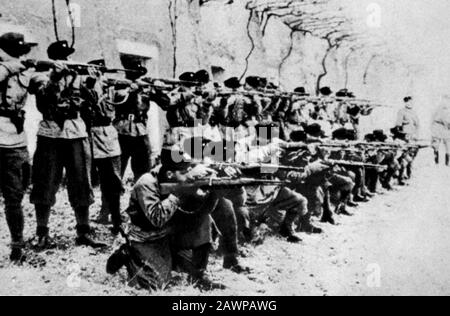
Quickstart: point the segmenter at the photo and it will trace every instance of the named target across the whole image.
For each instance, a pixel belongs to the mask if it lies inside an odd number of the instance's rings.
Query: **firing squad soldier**
[[[162,165],[159,170],[155,169],[152,173],[145,174],[135,185],[132,192],[128,212],[130,219],[128,234],[129,243],[116,252],[108,261],[107,271],[112,274],[116,273],[122,266],[126,265],[131,280],[130,285],[138,285],[144,288],[154,290],[163,288],[169,284],[172,269],[179,269],[188,273],[192,282],[203,290],[224,289],[223,285],[211,281],[207,278],[206,273],[211,246],[211,223],[210,214],[218,207],[220,199],[214,191],[201,191],[197,188],[189,187],[168,192],[162,191],[161,184],[165,183],[184,184],[191,183],[197,179],[203,179],[215,173],[203,165],[192,165],[191,163],[174,159],[180,155],[179,150],[173,150],[163,149],[161,156]]]
[[[89,208],[93,201],[93,194],[90,180],[92,159],[91,150],[86,125],[80,115],[84,101],[81,96],[82,81],[79,75],[75,72],[70,70],[60,61],[64,61],[76,51],[68,46],[67,41],[59,41],[50,45],[48,49],[49,58],[56,61],[54,68],[50,73],[47,84],[36,96],[37,108],[43,114],[43,119],[39,125],[37,146],[33,162],[33,169],[31,201],[35,206],[37,223],[37,249],[44,249],[50,248],[55,246],[49,236],[49,221],[51,208],[56,202],[56,197],[65,169],[67,178],[67,186],[70,202],[75,212],[77,237],[76,244],[98,248],[106,246],[94,239],[89,222]]]
[[[113,225],[112,234],[117,234],[122,223],[122,218],[120,212],[120,201],[123,190],[121,171],[121,151],[118,134],[112,123],[115,117],[115,106],[108,101],[108,88],[103,81],[103,77],[97,70],[97,75],[87,77],[84,82],[81,88],[81,96],[83,100],[82,112],[82,116],[87,126],[91,141],[93,156],[93,167],[96,168],[98,173],[103,203],[101,213],[98,221],[104,223],[108,221],[108,212],[110,213]]]
[[[0,38],[0,189],[5,200],[5,206],[6,218],[11,235],[11,252],[10,259],[15,262],[19,262],[25,260],[22,250],[25,245],[23,237],[24,221],[22,206],[23,197],[29,181],[29,156],[26,135],[24,129],[25,116],[24,107],[26,103],[28,93],[36,94],[44,86],[46,80],[45,76],[30,72],[21,58],[29,53],[35,44],[26,41],[25,36],[19,33],[5,33]]]
[[[222,145],[222,138],[217,126],[210,126],[210,119],[213,109],[212,103],[215,98],[215,92],[209,87],[210,80],[209,75],[205,70],[201,70],[196,73],[183,73],[179,78],[182,84],[180,87],[170,92],[169,97],[171,101],[170,106],[162,109],[167,110],[167,117],[170,125],[170,129],[167,134],[165,146],[170,146],[174,145],[178,146],[195,158],[200,160],[204,158],[203,151],[196,154],[195,149],[200,148],[208,142],[213,142]],[[239,232],[237,222],[242,222],[241,217],[241,213],[246,212],[245,205],[245,190],[236,188],[220,192],[227,201],[221,201],[221,207],[214,211],[212,215],[222,236],[221,241],[221,247],[224,252],[224,267],[238,273],[245,272],[248,270],[240,265],[238,259],[238,248],[237,241]],[[229,176],[234,175],[236,171],[231,168],[226,168],[225,172],[227,172]],[[199,147],[195,145],[196,140],[200,142]],[[228,204],[230,201],[232,205]]]
[[[152,166],[151,148],[150,143],[147,124],[151,98],[148,94],[144,93],[138,85],[132,86],[128,86],[124,89],[117,91],[114,100],[116,104],[116,116],[114,121],[114,125],[119,134],[119,140],[121,151],[121,173],[122,179],[130,161],[135,182],[143,175],[151,170]],[[148,71],[140,64],[136,64],[129,68],[130,71],[126,73],[126,79],[135,82]]]

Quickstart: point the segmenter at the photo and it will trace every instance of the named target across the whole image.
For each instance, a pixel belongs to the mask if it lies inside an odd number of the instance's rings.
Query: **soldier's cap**
[[[299,94],[308,95],[306,92],[306,89],[303,87],[298,87],[294,89],[294,92]]]
[[[210,78],[209,72],[206,70],[201,70],[197,72],[196,72],[194,76],[194,81],[204,84],[206,84],[210,82],[211,81]]]
[[[357,140],[357,138],[356,131],[352,129],[341,128],[336,130],[332,133],[332,135],[333,139],[338,140],[345,140],[352,141]]]
[[[404,98],[404,102],[407,103],[413,100],[413,97],[409,96],[408,96]]]
[[[68,42],[65,40],[60,40],[62,41],[57,41],[50,44],[47,50],[48,57],[52,60],[67,60],[67,58],[75,52],[75,49],[69,46]]]
[[[398,126],[391,129],[391,133],[395,141],[395,139],[405,140],[407,135],[403,130],[404,129],[400,126]]]
[[[291,141],[296,142],[306,142],[307,140],[307,134],[305,131],[301,130],[296,130],[298,131],[293,131],[290,135],[290,137]]]
[[[93,60],[88,62],[89,65],[92,65],[102,67],[106,67],[106,63],[104,59],[96,59],[98,60]]]
[[[237,89],[242,86],[241,85],[240,80],[236,77],[232,77],[228,79],[224,82],[225,87],[229,88],[230,89]]]
[[[342,89],[340,90],[336,93],[337,98],[338,97],[355,98],[355,96],[353,92],[351,92],[347,89]]]
[[[195,82],[196,77],[194,72],[184,72],[179,76],[179,80],[189,82]]]
[[[386,135],[385,134],[383,130],[374,130],[373,133],[373,135],[376,140],[376,141],[381,142],[385,142],[387,140],[388,136]]]
[[[376,136],[372,133],[365,135],[364,139],[366,140],[364,141],[371,142],[377,142],[377,140]]]
[[[161,162],[163,169],[173,171],[184,171],[189,169],[192,165],[190,161],[190,157],[185,157],[182,151],[174,146],[175,147],[163,148],[161,152]]]
[[[267,78],[262,77],[258,77],[259,83],[259,87],[261,88],[278,89],[278,85],[277,87],[273,82],[269,83]],[[270,84],[270,88],[269,86]]]
[[[147,74],[148,72],[147,68],[144,66],[139,62],[135,62],[130,65],[127,66],[130,71],[126,73],[126,78],[133,81],[138,79]]]
[[[11,32],[9,32],[0,36],[0,48],[4,51],[9,55],[13,57],[18,58],[29,53],[33,47],[38,45],[35,43],[26,43],[24,34]]]
[[[352,116],[356,116],[360,114],[361,112],[361,108],[359,106],[355,105],[356,106],[351,106],[347,108],[347,113]]]
[[[313,137],[324,137],[325,135],[325,134],[320,125],[316,123],[306,126],[305,131],[307,134]]]
[[[320,94],[325,96],[329,96],[333,93],[330,87],[324,87],[319,90]]]
[[[256,76],[248,76],[245,81],[247,85],[248,85],[253,88],[260,88],[261,86],[261,78]]]

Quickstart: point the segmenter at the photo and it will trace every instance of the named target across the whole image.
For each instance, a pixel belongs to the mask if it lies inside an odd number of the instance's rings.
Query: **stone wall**
[[[235,0],[231,5],[221,1],[211,1],[200,8],[198,0],[177,0],[176,76],[185,71],[192,71],[213,66],[225,68],[224,79],[231,76],[254,75],[266,76],[280,82],[287,90],[303,85],[313,94],[317,78],[322,71],[321,63],[326,49],[326,41],[307,35],[293,32],[278,19],[272,18],[263,31],[257,16],[250,16],[250,12],[245,9],[246,0]],[[142,43],[156,47],[159,52],[152,75],[172,78],[174,67],[174,51],[169,6],[170,0],[74,0],[81,8],[81,25],[76,30],[76,52],[73,59],[83,61],[105,57],[108,66],[119,67],[120,61],[115,40],[122,39]],[[327,61],[328,74],[322,82],[336,90],[344,87],[347,80],[348,87],[361,97],[376,99],[392,104],[394,108],[377,110],[372,118],[364,119],[365,129],[390,127],[395,119],[395,112],[405,94],[411,94],[426,81],[420,77],[406,72],[400,64],[388,62],[382,58],[373,59],[364,83],[363,79],[370,56],[361,51],[355,53],[345,62],[348,51],[340,50],[331,54]],[[0,6],[0,30],[2,22],[26,26],[41,45],[34,54],[38,57],[45,57],[45,49],[54,39],[51,0],[16,0],[3,2]],[[67,14],[64,1],[56,0],[60,33],[60,37],[70,40],[71,32],[65,21]],[[161,135],[164,128],[161,122],[164,115],[153,106],[151,118],[152,135]],[[419,112],[429,115],[429,105],[419,108]],[[153,137],[154,146],[159,148],[161,137]],[[32,108],[29,115],[36,121]],[[428,98],[423,96],[424,103],[430,102]]]

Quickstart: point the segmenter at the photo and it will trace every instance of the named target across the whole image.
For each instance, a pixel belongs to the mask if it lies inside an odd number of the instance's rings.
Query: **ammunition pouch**
[[[22,134],[24,130],[25,116],[25,111],[21,110],[17,111],[0,109],[0,116],[9,118],[14,126],[16,127],[17,131],[18,134]]]
[[[131,114],[120,114],[118,115],[117,116],[117,120],[121,121],[125,120],[130,121],[134,123],[141,123],[146,124],[148,120],[148,118],[147,114],[137,114],[139,115]]]

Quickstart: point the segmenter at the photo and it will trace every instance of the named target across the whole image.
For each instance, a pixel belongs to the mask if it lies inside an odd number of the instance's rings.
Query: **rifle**
[[[209,165],[213,168],[222,169],[228,167],[230,167],[241,170],[259,170],[263,173],[275,173],[279,171],[288,171],[304,172],[305,170],[304,168],[282,165],[275,164],[255,163],[214,163]]]
[[[283,185],[288,183],[287,181],[271,180],[258,179],[250,178],[241,178],[237,179],[227,178],[212,178],[208,180],[198,180],[194,182],[190,183],[164,183],[160,184],[161,192],[162,195],[167,195],[178,191],[184,189],[195,189],[216,190],[234,188],[239,188],[245,186],[251,186],[268,185],[272,186]]]
[[[36,71],[41,72],[45,72],[55,67],[56,63],[59,63],[64,65],[70,70],[75,72],[80,75],[89,75],[89,69],[94,69],[99,71],[102,73],[134,73],[142,75],[140,76],[146,75],[147,71],[144,67],[140,70],[125,69],[117,68],[108,68],[105,66],[83,63],[67,61],[56,61],[32,60],[27,60],[23,62],[25,66],[36,68]]]
[[[328,159],[324,161],[325,164],[329,164],[333,166],[352,167],[361,167],[371,169],[379,169],[386,170],[388,167],[384,165],[373,164],[360,162],[347,161],[343,160],[334,160]]]

